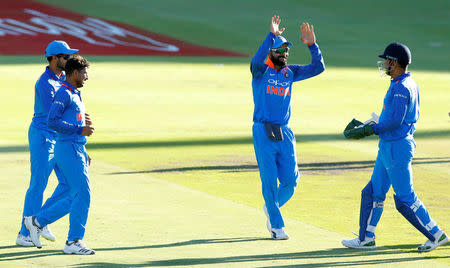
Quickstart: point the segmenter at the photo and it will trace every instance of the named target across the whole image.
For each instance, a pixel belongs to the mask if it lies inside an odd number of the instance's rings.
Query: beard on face
[[[283,67],[287,64],[287,58],[281,55],[275,56],[272,52],[269,56],[273,64],[278,66]]]
[[[65,71],[65,63],[62,62],[61,58],[58,58],[57,63],[57,67],[64,71]]]
[[[84,84],[84,81],[83,80],[79,80],[78,82],[77,80],[77,88],[82,88]]]

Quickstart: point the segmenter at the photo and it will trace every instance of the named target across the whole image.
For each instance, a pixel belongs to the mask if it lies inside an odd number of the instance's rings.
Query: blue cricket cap
[[[45,51],[45,57],[49,57],[55,55],[61,54],[65,54],[69,55],[77,53],[80,50],[76,49],[71,49],[66,42],[62,41],[55,40],[48,44],[48,45]]]
[[[287,41],[285,38],[280,35],[276,37],[274,42],[271,48],[271,49],[275,49],[280,47],[284,44],[286,43],[289,46],[287,47],[291,47],[292,45],[292,43]]]

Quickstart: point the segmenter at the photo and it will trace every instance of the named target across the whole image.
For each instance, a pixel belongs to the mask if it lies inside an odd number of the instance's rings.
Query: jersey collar
[[[49,67],[48,65],[46,68],[46,71],[52,79],[57,80],[61,80],[61,79],[63,76],[63,72],[61,72],[59,76],[52,71]]]
[[[403,74],[399,76],[394,79],[392,79],[392,82],[398,83],[399,80],[400,82],[400,80],[405,78],[411,76],[410,72],[409,72],[405,74]]]
[[[273,63],[270,58],[267,58],[266,62],[264,63],[270,67],[270,68],[275,69],[275,67]]]
[[[271,68],[274,69],[276,69],[274,64],[273,63],[270,58],[267,58],[266,62],[264,63],[267,65]],[[282,70],[286,68],[288,66],[286,65],[283,67],[279,69]]]
[[[66,88],[70,90],[69,91],[73,92],[77,94],[79,93],[79,90],[74,87],[69,83],[66,81],[64,81],[61,85],[61,86]]]

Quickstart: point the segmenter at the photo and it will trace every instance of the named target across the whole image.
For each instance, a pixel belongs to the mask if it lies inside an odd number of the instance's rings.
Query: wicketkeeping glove
[[[344,131],[344,136],[348,139],[360,139],[370,135],[374,134],[374,132],[372,126],[375,123],[371,122],[370,123],[361,125],[355,128],[347,130]]]
[[[351,119],[353,120],[349,123],[348,124],[345,129],[344,131],[352,129],[361,125],[363,125],[363,123],[358,120],[354,118],[355,119]]]

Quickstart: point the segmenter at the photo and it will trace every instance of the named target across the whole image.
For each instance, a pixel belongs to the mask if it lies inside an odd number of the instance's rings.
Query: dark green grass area
[[[282,1],[254,0],[241,1],[235,0],[223,0],[215,1],[201,0],[185,1],[181,0],[159,1],[135,0],[130,1],[114,0],[105,1],[97,0],[81,0],[77,1],[59,0],[38,0],[41,2],[93,16],[125,23],[154,32],[171,36],[188,42],[235,51],[251,57],[269,30],[269,18],[276,13],[282,17],[282,23],[287,29],[284,35],[295,44],[290,57],[290,63],[305,63],[309,61],[309,52],[298,39],[300,22],[307,21],[315,26],[316,35],[328,66],[374,67],[378,56],[390,42],[403,42],[409,46],[413,55],[412,69],[445,70],[450,69],[446,60],[450,57],[449,49],[450,37],[450,6],[447,0],[422,1],[418,0],[408,1],[403,0],[397,1],[384,0],[374,1],[353,1],[349,0],[339,1],[330,0],[322,1]]]

